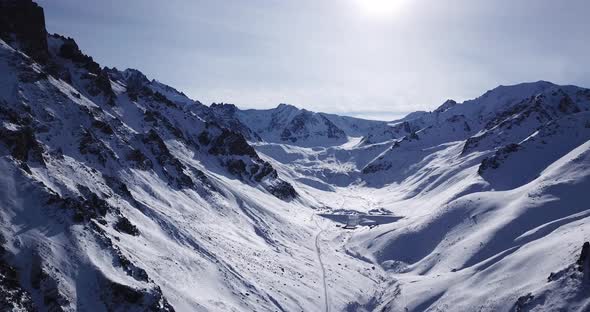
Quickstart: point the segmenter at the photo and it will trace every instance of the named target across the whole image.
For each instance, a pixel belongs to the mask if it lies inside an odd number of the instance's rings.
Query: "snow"
[[[21,79],[44,70],[0,40],[1,130],[11,134],[31,126],[6,112],[12,110],[29,117],[44,162],[34,159],[32,150],[20,161],[5,138],[0,145],[0,232],[6,240],[7,260],[21,272],[19,281],[45,311],[44,295],[58,293],[58,304],[66,311],[85,310],[106,311],[117,305],[117,296],[107,292],[111,282],[140,290],[146,303],[153,296],[162,310],[164,299],[178,311],[510,311],[518,305],[522,311],[585,310],[590,304],[587,284],[574,266],[583,242],[590,240],[588,203],[590,184],[590,90],[541,82],[495,88],[479,98],[462,103],[448,102],[434,112],[416,112],[403,119],[387,123],[306,111],[284,104],[270,110],[244,110],[228,105],[203,106],[172,88],[153,80],[144,85],[169,100],[165,103],[146,95],[133,98],[128,93],[131,76],[142,78],[140,71],[111,71],[114,105],[101,95],[89,94],[83,68],[56,56],[60,65],[72,74],[71,84],[51,76],[33,81]],[[213,136],[223,131],[213,123],[236,126],[231,129],[245,135],[261,160],[251,155],[213,155],[201,137],[206,130]],[[89,192],[110,206],[105,215],[74,223],[75,209],[52,202],[49,198],[90,199]],[[259,181],[231,172],[227,162],[232,160],[255,166],[267,161],[277,172]],[[282,180],[293,185],[299,196],[290,200],[275,197],[267,189]],[[123,216],[138,229],[139,235],[118,231],[114,225]],[[138,150],[152,166],[141,167],[129,156]],[[349,215],[359,215],[359,225],[352,230],[342,227]],[[39,289],[30,282],[39,270],[46,276]],[[163,146],[145,139],[147,133],[156,133]],[[114,310],[146,310],[126,303]],[[195,185],[188,187],[177,181],[186,175]],[[60,43],[54,38],[49,41],[54,56]],[[127,191],[111,185],[109,177],[124,185]]]

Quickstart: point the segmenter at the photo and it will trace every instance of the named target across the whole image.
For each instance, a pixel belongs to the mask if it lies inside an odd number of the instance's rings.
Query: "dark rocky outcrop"
[[[0,142],[4,143],[9,149],[11,154],[14,158],[23,162],[34,161],[44,164],[43,153],[43,149],[39,142],[35,138],[34,130],[30,127],[24,127],[18,130],[11,130],[4,128],[0,128]]]
[[[110,135],[114,134],[114,132],[112,128],[108,123],[101,120],[96,119],[92,121],[92,127],[97,129],[101,131],[101,132],[105,134]]]
[[[69,305],[69,300],[60,293],[60,286],[58,280],[56,280],[52,274],[51,270],[44,266],[42,258],[37,251],[33,251],[31,258],[30,275],[29,273],[32,289],[42,297],[43,305],[48,311],[57,312],[64,312],[64,307]]]
[[[209,145],[211,142],[211,140],[209,136],[209,132],[205,131],[202,131],[198,136],[198,140],[200,144],[205,145]]]
[[[66,310],[62,307],[69,306],[69,302],[60,292],[60,286],[56,280],[50,275],[44,271],[42,271],[41,284],[40,292],[41,292],[43,299],[43,303],[47,310],[53,312],[63,312]]]
[[[132,149],[127,155],[127,160],[131,161],[133,162],[135,167],[142,170],[146,170],[153,169],[153,164],[152,162],[141,150],[137,149]]]
[[[28,113],[24,113],[10,108],[10,105],[6,101],[0,100],[0,117],[10,122],[18,125],[29,126],[33,121],[32,116]]]
[[[543,104],[545,100],[545,95],[536,95],[538,96],[533,96],[505,109],[505,110],[497,112],[492,119],[488,121],[484,127],[485,129],[490,130],[503,124],[509,123],[511,124],[519,122],[528,116],[533,111],[537,111],[546,114],[543,108]],[[510,118],[514,116],[519,116],[519,118],[517,119]],[[526,110],[530,111],[526,114],[523,114]]]
[[[97,159],[103,166],[106,165],[107,160],[116,158],[114,152],[92,132],[85,129],[82,134],[81,138],[79,142],[79,149],[80,153],[84,155],[95,156]]]
[[[145,86],[150,83],[149,79],[141,72],[135,69],[127,69],[121,73],[122,78],[127,86],[128,91],[132,90],[137,91],[141,90]]]
[[[4,259],[6,252],[4,248],[5,241],[4,237],[0,234],[0,311],[37,311],[29,293],[21,286],[19,279],[19,272]]]
[[[153,100],[157,102],[162,103],[171,108],[178,108],[178,107],[175,103],[170,100],[165,96],[159,92],[154,92],[152,98],[153,96]]]
[[[258,134],[243,123],[238,116],[239,109],[234,104],[214,103],[209,107],[198,103],[192,106],[191,110],[208,122],[217,124],[222,127],[241,134],[249,141],[262,141],[262,138]]]
[[[285,127],[281,133],[281,140],[284,141],[296,142],[300,139],[305,139],[309,138],[310,134],[306,126],[307,122],[313,123],[312,113],[304,110],[299,114],[293,118],[289,124]]]
[[[346,133],[335,125],[334,123],[324,116],[320,115],[322,120],[323,120],[325,126],[327,127],[326,134],[328,138],[337,139],[344,138],[346,137]]]
[[[101,70],[96,74],[88,74],[82,75],[82,79],[87,81],[86,89],[88,93],[92,96],[97,96],[102,95],[106,97],[107,101],[110,105],[114,105],[116,96],[112,88],[109,76],[105,71]]]
[[[176,158],[172,155],[163,140],[155,130],[151,129],[147,134],[143,134],[140,139],[151,152],[162,169],[162,173],[167,177],[170,182],[174,182],[179,187],[193,188],[195,185],[191,178],[183,171],[187,168]]]
[[[485,139],[485,135],[480,135],[476,136],[473,136],[467,139],[464,144],[461,154],[462,156],[465,155],[474,149],[477,148],[482,140]]]
[[[563,96],[559,102],[558,106],[558,110],[563,113],[566,114],[570,114],[577,113],[581,111],[580,109],[575,103],[570,96],[566,94],[562,91],[563,95]]]
[[[41,63],[46,63],[48,59],[48,53],[47,34],[43,9],[34,2],[30,0],[0,0],[0,38],[11,44],[15,43],[17,48],[21,49],[31,57]]]
[[[437,113],[438,114],[444,112],[458,104],[457,102],[451,99],[446,100],[443,104],[433,111],[433,113]]]
[[[268,191],[276,197],[283,200],[291,200],[297,197],[299,195],[298,194],[291,184],[288,183],[284,181],[279,181],[279,182],[275,184],[268,187],[267,188]]]
[[[246,165],[244,161],[240,159],[231,159],[226,162],[226,166],[229,172],[234,175],[237,176],[241,176],[245,174],[246,174]]]
[[[512,310],[512,311],[516,312],[520,312],[527,311],[527,306],[533,301],[534,297],[531,293],[529,293],[525,295],[518,298]]]
[[[74,221],[80,223],[86,223],[92,220],[101,220],[108,212],[114,209],[104,200],[84,186],[78,186],[78,188],[83,195],[76,197],[63,197],[55,193],[49,194],[45,205],[54,205],[71,213]]]
[[[124,183],[119,179],[115,177],[106,175],[102,175],[106,183],[112,191],[116,194],[117,194],[123,198],[128,199],[133,198],[132,194],[125,183]]]
[[[68,37],[64,37],[59,35],[52,35],[58,38],[63,42],[57,55],[65,59],[67,59],[75,63],[79,66],[86,69],[91,73],[98,75],[102,70],[99,64],[94,61],[92,57],[87,55],[82,52],[77,44],[74,39]]]
[[[85,54],[81,51],[74,39],[54,34],[53,37],[59,39],[62,43],[59,49],[57,56],[70,61],[77,66],[86,70],[88,72],[79,77],[87,82],[86,89],[90,95],[95,96],[102,94],[106,97],[109,104],[113,105],[116,97],[111,85],[108,68],[102,68],[92,57]],[[72,72],[71,74],[66,67],[57,64],[60,62],[53,62],[48,68],[49,72],[71,83]]]
[[[134,236],[139,236],[140,233],[136,226],[131,223],[126,217],[122,216],[120,216],[117,221],[114,225],[114,229],[122,233],[123,233]]]
[[[111,80],[116,81],[127,87],[126,92],[129,98],[133,101],[138,101],[140,97],[150,98],[154,96],[154,92],[149,86],[150,82],[144,74],[138,70],[134,69],[127,69],[123,71],[120,71],[116,68],[111,68],[105,67],[103,70],[106,72]]]
[[[481,176],[487,169],[496,169],[500,166],[504,159],[508,158],[508,155],[517,151],[521,148],[519,144],[508,144],[497,151],[493,156],[483,159],[478,169],[478,172]]]
[[[392,166],[391,162],[381,160],[380,158],[380,162],[372,163],[363,168],[362,173],[365,174],[377,173],[377,172],[389,170]]]
[[[254,174],[254,179],[259,182],[261,182],[264,177],[270,176],[274,178],[278,176],[275,169],[267,162],[262,163],[264,164],[258,165],[253,165],[252,171]]]
[[[210,146],[209,153],[220,157],[221,164],[233,175],[246,180],[260,183],[267,178],[271,184],[265,187],[270,193],[279,198],[285,200],[289,200],[299,196],[293,187],[288,183],[278,179],[278,173],[269,163],[261,159],[256,152],[253,147],[249,144],[241,133],[234,132],[223,128],[219,129],[216,125],[210,124],[211,131],[206,130],[200,133],[198,137],[199,143],[205,146]]]
[[[143,311],[150,311],[171,312],[175,311],[173,308],[163,295],[161,289],[157,286],[152,288],[140,289],[125,285],[109,280],[105,277],[103,277],[100,285],[102,292],[101,297],[106,306],[109,311],[113,310],[126,311],[126,310],[139,309]]]
[[[253,147],[249,145],[244,137],[240,134],[223,128],[221,134],[216,137],[211,144],[213,146],[209,149],[209,153],[215,155],[228,155],[247,156],[258,159],[259,158],[256,152]],[[202,138],[203,141],[209,141],[209,139]],[[201,141],[202,133],[199,139]]]
[[[92,230],[91,233],[95,235],[103,250],[110,253],[113,258],[113,265],[121,268],[127,275],[140,282],[152,282],[145,270],[137,265],[127,257],[124,253],[113,241],[97,223],[90,223],[88,227]],[[119,240],[116,236],[115,240]],[[100,223],[104,225],[106,223]]]
[[[405,121],[390,127],[397,133],[404,132],[409,134],[410,133],[415,131],[419,129],[414,129],[410,123],[411,122]]]
[[[578,271],[585,272],[585,274],[590,274],[590,242],[585,242],[582,247],[582,249],[579,257],[576,263],[578,267]]]

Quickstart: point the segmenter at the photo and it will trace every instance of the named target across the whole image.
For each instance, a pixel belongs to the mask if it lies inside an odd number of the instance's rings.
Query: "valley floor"
[[[495,190],[486,185],[477,172],[477,166],[467,167],[452,178],[438,184],[435,169],[428,184],[437,186],[418,191],[412,179],[378,188],[359,183],[346,187],[331,186],[329,191],[297,182],[297,167],[282,165],[275,161],[272,165],[282,169],[285,176],[290,176],[310,206],[315,222],[316,241],[323,278],[326,284],[324,298],[331,311],[516,311],[587,311],[590,301],[584,294],[590,287],[573,277],[580,272],[573,268],[584,241],[590,240],[590,217],[582,190],[590,188],[590,142],[586,142],[550,165],[540,176],[513,190]],[[391,220],[377,225],[361,216],[361,225],[353,229],[344,229],[349,214],[391,216]],[[446,147],[448,153],[455,148],[451,145]]]

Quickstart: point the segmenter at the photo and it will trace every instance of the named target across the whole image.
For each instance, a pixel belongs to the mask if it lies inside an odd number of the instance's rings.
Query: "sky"
[[[590,87],[588,60],[590,53],[590,0],[548,0],[230,0],[37,0],[45,9],[48,32],[74,37],[80,47],[103,66],[138,69],[148,76],[172,86],[203,103],[233,103],[242,108],[272,108],[283,102],[310,110],[382,120],[393,120],[415,110],[433,110],[447,99],[461,101],[474,98],[497,86],[542,80]]]

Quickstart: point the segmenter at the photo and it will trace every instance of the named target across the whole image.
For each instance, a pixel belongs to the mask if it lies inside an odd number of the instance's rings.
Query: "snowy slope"
[[[309,111],[283,104],[271,110],[242,110],[231,104],[204,105],[134,69],[103,68],[80,50],[73,39],[46,33],[39,7],[30,1],[0,1],[0,22],[11,25],[8,31],[0,31],[0,237],[0,310],[15,311],[586,311],[590,309],[590,254],[580,258],[583,243],[590,240],[590,90],[573,86],[561,86],[543,81],[496,88],[475,99],[461,103],[449,100],[432,112],[416,112],[394,122],[371,121]],[[349,215],[357,215],[359,227],[344,229]],[[16,21],[7,12],[28,12],[28,20]]]
[[[560,310],[585,311],[588,307],[588,273],[575,264],[585,241],[590,239],[588,220],[588,186],[590,134],[590,90],[571,86],[558,86],[544,81],[497,88],[474,100],[452,105],[448,103],[430,113],[420,113],[395,123],[412,129],[409,134],[388,144],[368,162],[361,156],[370,156],[366,148],[348,149],[344,146],[327,149],[316,148],[309,150],[281,145],[260,143],[256,149],[274,161],[274,166],[292,175],[297,187],[314,198],[330,212],[349,212],[389,211],[403,219],[393,223],[352,231],[344,247],[347,254],[379,265],[389,276],[383,289],[348,306],[351,310],[384,311],[553,311]]]
[[[519,311],[554,311],[562,309],[575,311],[589,304],[588,297],[582,294],[588,290],[581,276],[557,273],[568,270],[574,264],[581,249],[582,242],[590,238],[588,227],[589,218],[586,191],[589,186],[589,167],[590,142],[586,142],[559,159],[543,171],[540,177],[518,188],[502,192],[493,191],[475,192],[441,205],[427,203],[439,202],[432,198],[414,199],[384,206],[391,210],[403,212],[407,217],[400,225],[384,227],[378,231],[361,233],[351,244],[351,249],[359,253],[372,252],[375,260],[396,274],[402,292],[384,292],[381,308],[394,311],[405,309],[434,311],[438,310],[471,311],[475,308],[487,311],[507,311],[513,309],[520,298],[532,294],[531,300],[526,300]],[[478,177],[474,174],[454,184],[468,184]]]
[[[151,307],[163,309],[245,310],[256,306],[272,310],[281,304],[285,287],[268,289],[269,284],[290,280],[291,286],[315,289],[317,282],[306,267],[315,265],[315,251],[300,247],[311,245],[297,242],[309,240],[313,230],[301,226],[289,227],[284,219],[298,204],[286,205],[297,196],[287,183],[280,180],[272,167],[261,159],[242,137],[204,122],[167,99],[145,89],[131,99],[124,80],[109,81],[113,90],[94,93],[95,76],[85,76],[83,67],[57,55],[54,59],[80,89],[44,73],[40,66],[1,42],[2,92],[2,170],[5,174],[2,182],[2,232],[11,261],[22,273],[20,281],[40,310],[50,309],[47,301],[66,310],[124,310],[126,305],[141,310]],[[308,289],[282,305],[290,310],[298,306],[315,306],[319,300],[308,295]],[[286,265],[292,261],[296,262],[283,272],[275,263]],[[308,278],[302,281],[299,272],[307,273]],[[186,282],[173,282],[183,276]]]

